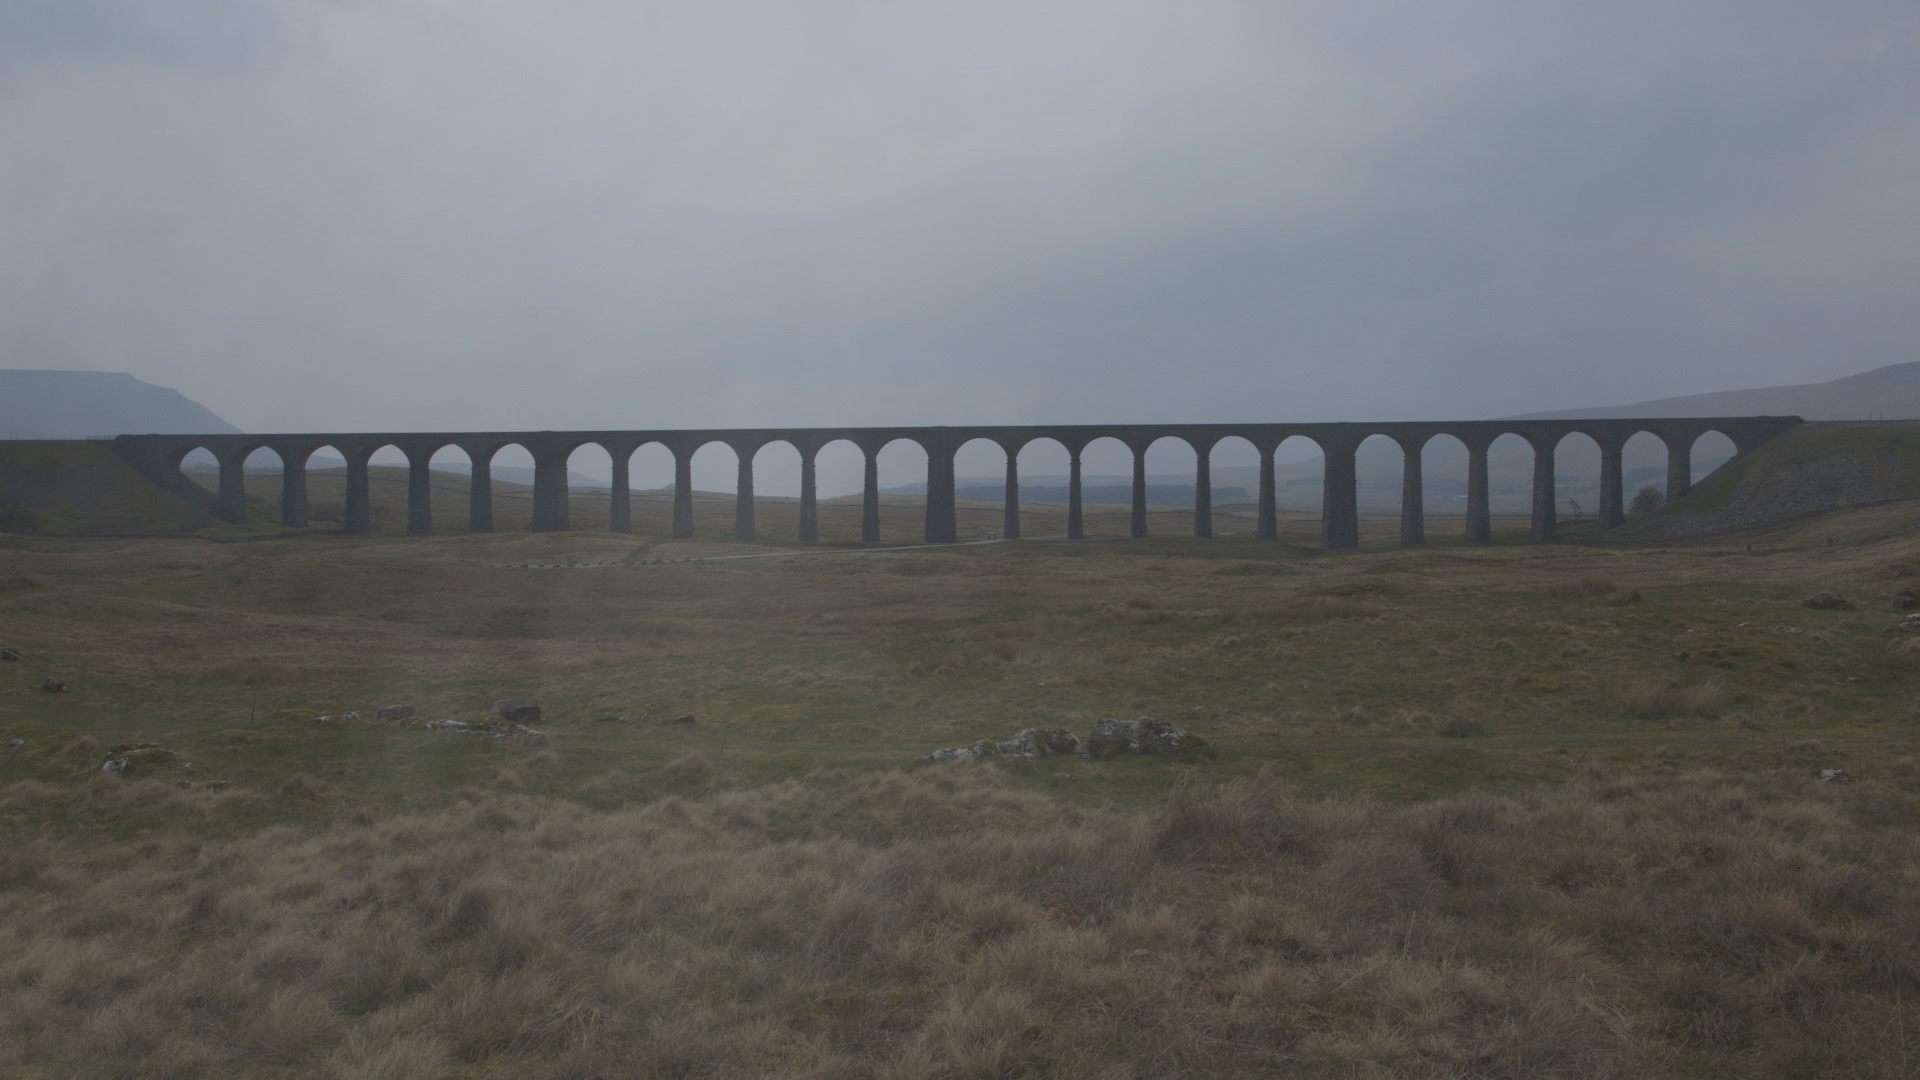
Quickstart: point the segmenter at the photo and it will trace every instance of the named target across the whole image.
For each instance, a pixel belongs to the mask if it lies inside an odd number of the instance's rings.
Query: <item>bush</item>
[[[1634,513],[1648,513],[1660,507],[1665,501],[1665,496],[1662,490],[1652,485],[1642,487],[1635,495],[1630,506],[1630,511]]]

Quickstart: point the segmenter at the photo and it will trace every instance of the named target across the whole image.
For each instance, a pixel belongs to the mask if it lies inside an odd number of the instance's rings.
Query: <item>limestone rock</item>
[[[998,744],[992,741],[983,739],[968,747],[935,750],[922,756],[922,760],[936,762],[991,758],[999,755]]]
[[[44,681],[41,688],[46,692],[64,692],[68,687],[67,683],[62,679],[55,677],[50,677]]]
[[[655,717],[652,722],[657,725],[678,724],[694,724],[698,718],[693,714],[679,714]]]
[[[377,718],[382,721],[391,722],[396,722],[413,717],[415,712],[414,707],[410,704],[401,704],[380,708],[377,712]]]
[[[626,714],[618,712],[608,712],[597,715],[594,722],[607,723],[628,723],[632,721]]]
[[[1060,728],[1029,728],[1017,733],[1012,739],[996,744],[997,751],[1002,754],[1035,757],[1075,755],[1085,756],[1087,752],[1085,741],[1073,732]]]
[[[1201,754],[1211,757],[1215,751],[1208,741],[1148,716],[1132,721],[1100,720],[1085,739],[1064,728],[1027,728],[1006,741],[981,740],[970,746],[936,750],[922,756],[921,760],[933,762],[1010,757],[1032,762],[1041,757],[1074,755],[1098,759],[1119,754]]]
[[[480,723],[452,720],[440,720],[430,721],[424,726],[430,730],[481,737],[528,747],[544,747],[549,742],[545,734],[517,723],[490,719],[488,723]]]
[[[154,743],[119,744],[109,748],[106,760],[99,771],[131,779],[148,776],[161,772],[190,768],[190,763],[184,762],[172,751]]]
[[[542,716],[541,708],[536,704],[516,699],[501,699],[494,702],[488,713],[489,718],[497,718],[513,724],[527,724],[539,721]]]
[[[1212,757],[1213,749],[1206,740],[1151,717],[1141,717],[1133,721],[1103,720],[1095,724],[1087,740],[1088,755],[1097,760],[1117,754],[1203,754]]]
[[[1802,606],[1814,609],[1825,610],[1841,610],[1851,608],[1851,604],[1842,597],[1835,593],[1822,591],[1814,594],[1802,601]]]
[[[1920,612],[1916,612],[1901,617],[1897,624],[1900,628],[1915,629],[1920,629]]]
[[[324,715],[316,717],[313,722],[317,725],[339,725],[356,724],[361,721],[360,715],[356,710],[334,715]]]

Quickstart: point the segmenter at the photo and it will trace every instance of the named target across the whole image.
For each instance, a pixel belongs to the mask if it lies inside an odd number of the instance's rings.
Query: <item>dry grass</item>
[[[1362,799],[1309,800],[1267,776],[1214,789],[1182,785],[1155,811],[1067,810],[991,770],[963,766],[903,774],[822,774],[800,781],[595,814],[563,800],[519,796],[356,822],[350,817],[219,838],[176,832],[117,843],[41,838],[14,847],[0,883],[9,913],[0,951],[0,1064],[57,1075],[507,1077],[1082,1077],[1190,1075],[1632,1077],[1696,1074],[1903,1076],[1913,1051],[1902,1004],[1920,990],[1920,902],[1905,824],[1920,807],[1911,787],[1705,772],[1665,779],[1591,775],[1557,790],[1391,806]],[[184,794],[163,785],[105,784],[74,794],[16,783],[4,802],[186,803],[217,819],[245,796]]]
[[[299,684],[307,676],[300,669],[290,665],[258,660],[227,661],[210,667],[205,671],[209,678],[249,685],[267,685],[286,686]]]
[[[1871,595],[1910,545],[1920,512],[1883,508],[1757,538],[1641,551],[1497,544],[1323,555],[1243,538],[1026,544],[715,563],[654,562],[778,547],[589,533],[226,543],[0,540],[0,579],[32,578],[37,596],[0,598],[16,661],[0,665],[0,1076],[1435,1076],[1902,1076],[1918,919],[1911,828],[1920,746],[1907,632],[1886,632],[1896,613],[1801,609],[1810,591]],[[1198,762],[1045,760],[1016,772],[899,769],[930,748],[1145,713],[1217,740],[1218,758]],[[312,716],[410,702],[420,718],[476,718],[500,696],[539,700],[551,746],[540,751],[394,725],[316,726]],[[230,787],[216,792],[98,774],[106,746],[158,741]],[[594,724],[604,712],[699,715],[693,725]],[[534,572],[509,564],[645,561],[626,570]],[[729,505],[706,501],[702,529],[724,528]],[[1845,767],[1860,784],[1817,784],[1818,770]]]
[[[1645,680],[1628,687],[1621,695],[1622,708],[1627,715],[1639,719],[1658,720],[1679,717],[1705,719],[1718,718],[1725,708],[1728,694],[1718,683],[1710,682],[1687,686],[1675,686],[1663,681]]]

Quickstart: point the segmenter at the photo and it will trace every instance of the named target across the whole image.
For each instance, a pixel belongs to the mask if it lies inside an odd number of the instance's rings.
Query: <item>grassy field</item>
[[[860,550],[856,504],[823,508],[820,553],[729,541],[731,501],[699,504],[700,539],[668,541],[639,501],[635,533],[310,536],[244,542],[0,539],[0,647],[0,740],[0,899],[0,1076],[1906,1076],[1919,1049],[1904,1004],[1920,992],[1918,633],[1893,629],[1892,594],[1920,582],[1920,506],[1882,506],[1747,537],[1638,549],[1525,544],[1386,546],[1396,523],[1369,518],[1360,552],[1320,552],[1303,517],[1275,544],[1223,511],[1220,538],[997,543],[913,551]],[[1144,714],[1214,740],[1213,758],[918,764],[927,750]],[[502,696],[539,702],[547,746],[525,747],[373,720],[376,708],[408,702],[419,720],[476,720]],[[156,743],[194,765],[127,781],[99,772],[116,745]],[[920,508],[890,498],[886,535],[911,540]],[[696,715],[685,725],[596,722],[607,712]],[[763,536],[789,535],[780,500],[762,500]],[[962,536],[998,527],[998,506],[963,513]],[[1123,532],[1124,507],[1089,514],[1089,532]],[[1058,508],[1034,508],[1029,535],[1061,531]],[[1842,593],[1851,610],[1801,607],[1816,590]]]

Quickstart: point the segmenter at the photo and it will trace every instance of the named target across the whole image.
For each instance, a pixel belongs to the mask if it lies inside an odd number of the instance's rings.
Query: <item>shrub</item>
[[[1635,495],[1630,505],[1630,512],[1635,513],[1648,513],[1660,507],[1666,500],[1662,490],[1652,485],[1643,486]]]

